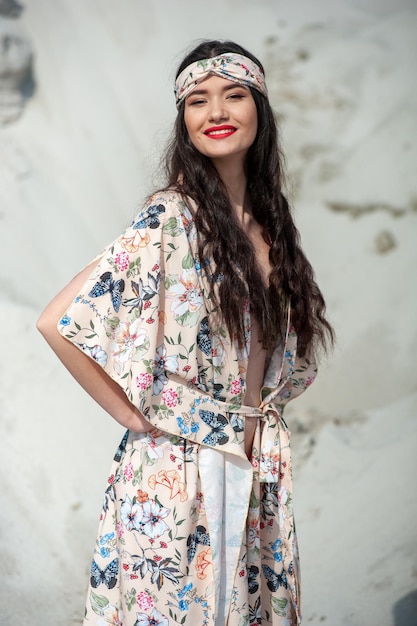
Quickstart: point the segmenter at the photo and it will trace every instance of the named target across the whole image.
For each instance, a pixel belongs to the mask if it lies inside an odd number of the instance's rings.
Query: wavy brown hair
[[[282,190],[283,184],[282,157],[279,144],[276,120],[268,99],[251,87],[258,114],[258,128],[255,140],[247,153],[246,168],[248,190],[254,218],[263,227],[266,239],[271,243],[269,256],[272,269],[268,286],[264,284],[252,244],[235,217],[224,184],[211,160],[196,149],[190,140],[184,121],[184,101],[180,106],[165,160],[169,186],[174,186],[183,194],[193,199],[198,207],[194,215],[198,238],[198,251],[200,259],[213,259],[210,268],[210,296],[218,306],[231,336],[236,336],[241,346],[244,342],[243,310],[248,297],[251,313],[259,323],[261,340],[265,348],[272,347],[283,328],[286,313],[283,303],[282,293],[291,298],[292,321],[298,337],[298,351],[299,355],[312,354],[319,347],[326,347],[333,342],[333,330],[325,316],[325,301],[315,281],[312,267],[301,248],[299,233],[295,226],[287,200]],[[202,41],[185,57],[178,69],[176,76],[191,63],[229,52],[241,54],[250,58],[263,69],[262,65],[256,57],[233,41]]]

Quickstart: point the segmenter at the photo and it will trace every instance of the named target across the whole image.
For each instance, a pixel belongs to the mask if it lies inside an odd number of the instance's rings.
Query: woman
[[[116,454],[107,487],[91,571],[85,624],[242,626],[248,624],[296,625],[300,623],[297,549],[293,517],[289,433],[282,417],[284,405],[310,385],[316,374],[314,354],[333,332],[324,316],[325,304],[310,266],[299,246],[298,235],[281,188],[281,167],[274,116],[268,100],[263,68],[254,56],[233,42],[207,41],[196,47],[179,66],[175,88],[178,113],[167,156],[168,186],[152,196],[129,228],[55,297],[38,320],[38,328],[76,379],[113,418],[128,429]]]

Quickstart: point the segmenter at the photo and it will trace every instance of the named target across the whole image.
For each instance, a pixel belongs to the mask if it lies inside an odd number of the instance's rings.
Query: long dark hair
[[[198,251],[200,259],[212,258],[211,297],[220,308],[221,314],[231,336],[237,338],[240,345],[244,343],[243,310],[249,298],[251,313],[259,323],[261,342],[266,349],[273,346],[284,325],[285,313],[282,296],[291,297],[292,321],[298,337],[298,352],[300,356],[314,352],[318,346],[324,347],[333,342],[333,330],[325,316],[325,301],[315,281],[312,267],[301,249],[299,234],[295,226],[287,200],[282,191],[283,182],[282,161],[275,117],[268,99],[256,90],[251,88],[257,110],[258,128],[255,140],[247,154],[246,169],[249,195],[255,220],[263,227],[266,239],[271,243],[269,256],[272,269],[268,287],[264,284],[252,244],[234,217],[231,205],[223,182],[210,159],[199,152],[191,143],[184,121],[184,101],[180,106],[165,161],[169,186],[174,186],[183,194],[192,198],[196,202],[195,222],[198,234]],[[256,57],[234,42],[214,40],[202,42],[184,58],[177,71],[177,75],[191,63],[229,52],[246,55],[263,69],[262,65]]]

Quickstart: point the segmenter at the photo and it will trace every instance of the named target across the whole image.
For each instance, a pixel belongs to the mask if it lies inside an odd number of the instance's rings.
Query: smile
[[[226,138],[230,136],[236,132],[236,128],[228,125],[212,127],[204,131],[204,134],[210,138],[215,139],[221,139]]]

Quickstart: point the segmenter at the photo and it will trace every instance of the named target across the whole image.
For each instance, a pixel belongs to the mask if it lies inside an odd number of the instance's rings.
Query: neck
[[[237,218],[240,222],[244,223],[246,218],[251,214],[251,209],[248,197],[247,188],[247,177],[242,166],[231,167],[229,163],[223,167],[221,163],[215,163],[216,168],[226,188],[229,200]]]

